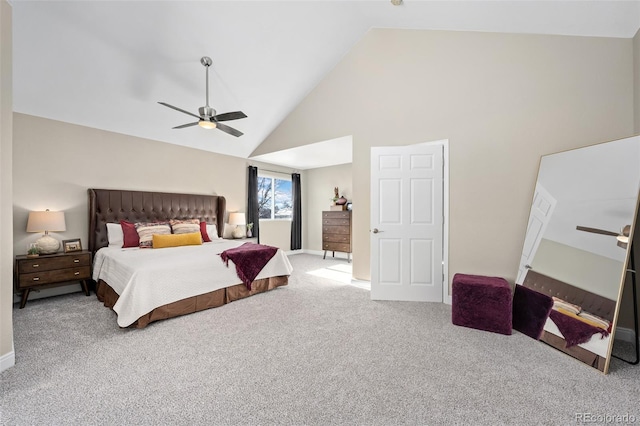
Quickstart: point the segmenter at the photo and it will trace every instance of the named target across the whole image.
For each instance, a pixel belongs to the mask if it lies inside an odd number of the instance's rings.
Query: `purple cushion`
[[[553,299],[549,296],[528,288],[521,285],[516,285],[513,301],[513,328],[518,331],[534,339],[539,340],[541,336],[547,319],[553,306]]]
[[[508,335],[512,334],[512,293],[508,282],[504,278],[462,274],[455,274],[452,283],[452,324]]]

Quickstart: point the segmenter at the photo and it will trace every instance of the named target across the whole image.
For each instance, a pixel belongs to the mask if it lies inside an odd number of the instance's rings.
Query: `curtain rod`
[[[253,165],[249,164],[253,167],[257,167],[259,171],[265,171],[269,172],[282,174],[287,175],[289,175],[293,173],[299,173],[299,171],[295,169],[293,169],[293,171],[289,173],[285,172],[272,170],[261,168],[258,166]]]

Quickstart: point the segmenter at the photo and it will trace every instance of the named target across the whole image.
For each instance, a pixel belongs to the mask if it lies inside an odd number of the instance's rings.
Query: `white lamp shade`
[[[245,214],[243,213],[233,212],[235,213],[230,213],[229,218],[229,224],[232,225],[245,225],[246,221]]]
[[[31,211],[29,214],[26,232],[47,232],[49,231],[58,232],[66,231],[66,226],[64,212],[48,211]]]

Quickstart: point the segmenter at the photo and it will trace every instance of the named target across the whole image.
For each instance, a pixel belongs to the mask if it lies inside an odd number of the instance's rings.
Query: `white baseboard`
[[[12,351],[4,355],[0,356],[0,372],[2,372],[14,366],[15,364],[15,353],[12,347]]]
[[[615,340],[619,340],[631,343],[635,342],[634,341],[635,334],[633,329],[622,327],[617,327],[615,331]]]

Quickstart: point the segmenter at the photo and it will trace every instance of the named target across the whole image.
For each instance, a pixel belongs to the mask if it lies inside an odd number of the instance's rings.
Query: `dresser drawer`
[[[20,288],[36,286],[62,282],[78,280],[85,280],[90,278],[90,266],[81,266],[81,267],[61,269],[31,273],[20,274],[18,284]]]
[[[323,235],[326,234],[334,234],[349,235],[350,233],[350,227],[346,226],[323,226]]]
[[[345,243],[350,243],[350,235],[346,234],[323,234],[323,241],[324,243],[328,242]]]
[[[349,243],[323,242],[323,250],[332,251],[337,251],[350,253],[351,252],[351,248]]]
[[[80,253],[76,255],[59,256],[48,258],[44,256],[40,257],[20,260],[18,262],[18,273],[22,274],[27,273],[31,273],[41,271],[46,271],[83,266],[91,266],[91,255],[88,253]]]
[[[323,220],[328,219],[350,219],[350,211],[323,211],[322,214]]]
[[[350,224],[350,220],[347,218],[348,219],[339,218],[324,218],[323,221],[323,225],[342,226],[347,226],[347,228]]]

